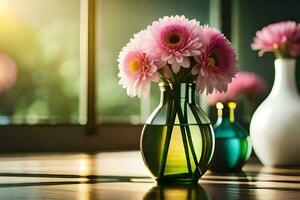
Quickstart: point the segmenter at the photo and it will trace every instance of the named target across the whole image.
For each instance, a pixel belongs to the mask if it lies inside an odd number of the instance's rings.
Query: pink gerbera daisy
[[[274,52],[277,57],[288,57],[300,55],[300,25],[295,22],[291,21],[285,21],[287,22],[282,22],[271,24],[265,27],[261,30],[256,32],[256,36],[251,46],[253,50],[259,50],[259,56],[262,56],[266,52]]]
[[[167,63],[171,65],[173,72],[176,73],[180,70],[180,66],[186,68],[190,67],[190,57],[197,56],[201,54],[200,50],[199,50],[202,45],[201,39],[203,39],[201,29],[199,23],[195,20],[189,20],[183,16],[173,16],[169,17],[165,17],[154,22],[149,26],[147,30],[149,34],[145,40],[146,44],[146,50],[156,58],[159,62],[159,67],[165,66]]]
[[[224,93],[221,93],[216,91],[209,95],[208,96],[207,100],[209,105],[213,105],[217,103],[218,102],[222,102],[235,101],[242,95],[255,95],[264,92],[266,89],[266,84],[264,80],[258,75],[252,72],[239,72],[233,80],[228,86],[228,90]]]
[[[206,26],[202,28],[207,39],[207,40],[204,46],[203,51],[200,56],[196,57],[197,64],[193,67],[192,72],[193,75],[197,75],[196,84],[196,89],[200,92],[204,92],[205,89],[207,93],[211,93],[215,90],[221,92],[225,92],[227,89],[227,84],[231,82],[237,71],[236,64],[237,64],[236,55],[234,50],[231,44],[224,36],[221,32],[216,29]]]
[[[127,88],[127,94],[132,97],[136,96],[141,97],[141,96],[145,97],[149,94],[151,83],[151,81],[159,82],[159,73],[157,72],[157,68],[155,64],[153,59],[142,50],[138,47],[140,46],[139,42],[139,38],[143,32],[140,33],[135,35],[135,39],[133,39],[124,47],[120,53],[118,58],[119,66],[119,72],[118,76],[120,77],[119,85],[120,84],[124,87],[122,88]]]
[[[0,92],[9,90],[15,83],[16,82],[17,72],[16,64],[12,58],[6,54],[1,53],[0,56]]]

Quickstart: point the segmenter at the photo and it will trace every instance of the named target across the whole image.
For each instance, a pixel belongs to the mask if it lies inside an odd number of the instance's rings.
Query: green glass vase
[[[236,105],[234,102],[229,102],[228,107],[224,107],[222,103],[217,103],[218,115],[218,120],[214,126],[215,138],[216,145],[215,150],[212,161],[210,166],[210,170],[217,172],[235,172],[240,171],[243,166],[250,156],[252,151],[252,148],[249,136],[248,134],[235,119],[234,112]]]
[[[147,120],[142,132],[141,141],[141,150],[145,165],[149,170],[153,178],[160,184],[192,184],[197,183],[199,179],[206,171],[212,157],[214,149],[214,136],[212,127],[209,120],[205,114],[198,106],[195,99],[195,83],[170,84],[160,83],[161,98],[160,103]]]

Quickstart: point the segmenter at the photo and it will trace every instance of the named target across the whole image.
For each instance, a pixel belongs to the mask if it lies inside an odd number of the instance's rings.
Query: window
[[[121,148],[134,149],[138,147],[141,124],[160,100],[158,86],[153,85],[150,99],[129,98],[118,83],[117,57],[120,50],[129,40],[133,34],[144,28],[154,20],[167,15],[184,15],[190,18],[197,18],[202,24],[209,23],[209,0],[191,0],[187,1],[173,0],[154,0],[150,2],[145,0],[44,0],[1,0],[0,5],[0,22],[1,26],[0,35],[0,67],[1,65],[1,53],[9,57],[17,65],[17,78],[15,84],[3,93],[0,86],[0,125],[0,147],[0,151],[90,151],[102,149]],[[91,135],[86,133],[97,133]]]
[[[0,52],[16,63],[17,69],[17,76],[15,84],[8,90],[1,92],[0,121],[1,124],[30,124],[45,123],[50,124],[73,123],[78,123],[79,115],[79,45],[80,0],[55,0],[51,1],[43,0],[2,0],[0,3],[0,23],[2,28],[0,30]],[[8,77],[14,72],[4,71]]]

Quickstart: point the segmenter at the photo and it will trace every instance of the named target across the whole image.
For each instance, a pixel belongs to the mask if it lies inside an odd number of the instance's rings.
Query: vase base
[[[199,179],[191,177],[188,178],[185,176],[189,174],[181,174],[179,175],[167,175],[161,178],[156,179],[157,185],[193,185],[198,184]]]
[[[156,182],[158,186],[173,185],[196,185],[198,184],[198,180],[156,180]]]

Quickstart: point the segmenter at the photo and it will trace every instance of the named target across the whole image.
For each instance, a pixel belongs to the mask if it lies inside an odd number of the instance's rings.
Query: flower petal
[[[171,66],[174,73],[178,73],[180,69],[180,64],[175,61],[176,62],[173,62]]]
[[[186,68],[189,68],[190,66],[190,61],[189,57],[184,57],[182,62],[181,65]]]

